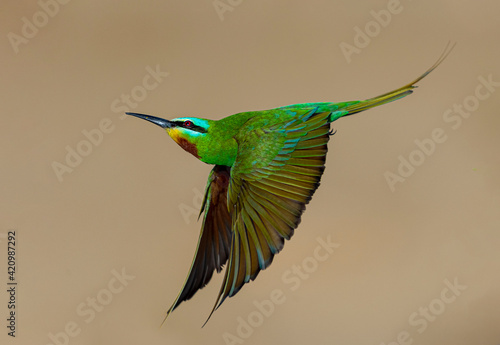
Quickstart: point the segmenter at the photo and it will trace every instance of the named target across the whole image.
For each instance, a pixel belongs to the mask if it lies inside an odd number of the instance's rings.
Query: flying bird
[[[299,224],[305,208],[318,187],[324,170],[329,138],[332,134],[330,124],[340,118],[352,115],[402,98],[412,93],[416,83],[433,71],[446,57],[455,46],[448,44],[443,53],[433,66],[412,82],[395,90],[370,99],[335,103],[329,102],[296,104],[263,111],[252,111],[235,114],[216,121],[202,118],[184,117],[168,120],[154,116],[136,113],[125,113],[153,123],[163,128],[174,141],[186,151],[205,163],[215,165],[209,175],[200,214],[204,214],[201,231],[193,261],[187,278],[181,291],[167,312],[165,318],[183,302],[190,299],[199,290],[208,284],[215,271],[220,272],[226,264],[223,282],[217,300],[206,322],[226,298],[236,295],[243,285],[256,278],[260,271],[269,267],[275,255],[283,249],[285,240],[289,240]]]

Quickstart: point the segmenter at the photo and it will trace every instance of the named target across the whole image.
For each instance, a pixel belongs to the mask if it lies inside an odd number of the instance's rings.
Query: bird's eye
[[[184,120],[183,127],[188,128],[192,128],[194,125],[192,121],[188,120],[186,120],[185,122]]]

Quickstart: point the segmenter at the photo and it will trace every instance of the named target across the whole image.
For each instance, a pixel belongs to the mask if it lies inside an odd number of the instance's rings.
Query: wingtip
[[[160,325],[160,327],[162,327],[171,313],[172,313],[173,310],[172,307],[166,312],[166,314],[163,320]]]
[[[205,326],[208,322],[211,317],[211,316],[213,312],[214,311],[212,311],[206,320],[201,327],[202,328],[206,327]]]
[[[222,302],[219,302],[219,299],[218,299],[215,304],[212,310],[204,323],[201,328],[205,328],[204,327],[208,322],[212,316],[214,312],[218,309]]]

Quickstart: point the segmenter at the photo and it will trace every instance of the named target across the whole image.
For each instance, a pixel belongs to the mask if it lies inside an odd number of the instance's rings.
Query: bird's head
[[[186,117],[168,120],[149,115],[127,112],[126,114],[146,120],[155,124],[165,129],[171,138],[182,148],[196,157],[203,160],[203,148],[205,147],[208,140],[208,131],[212,121],[198,118]]]

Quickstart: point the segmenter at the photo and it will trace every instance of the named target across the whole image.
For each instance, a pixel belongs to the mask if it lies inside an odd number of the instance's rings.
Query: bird
[[[343,102],[328,102],[295,104],[268,110],[243,112],[216,120],[194,117],[180,117],[169,120],[145,114],[130,112],[125,114],[148,121],[163,128],[180,147],[204,163],[214,166],[209,175],[199,216],[203,214],[201,230],[193,260],[188,275],[180,292],[167,312],[163,321],[183,302],[188,300],[209,283],[215,271],[219,274],[226,265],[222,285],[215,303],[204,325],[227,298],[235,296],[245,284],[255,279],[261,270],[268,268],[276,255],[283,249],[285,240],[290,240],[300,222],[306,206],[317,189],[324,172],[329,139],[334,133],[330,128],[331,122],[402,98],[411,94],[417,83],[434,70],[448,55],[455,45],[449,42],[436,62],[415,80],[397,89],[369,99]]]

